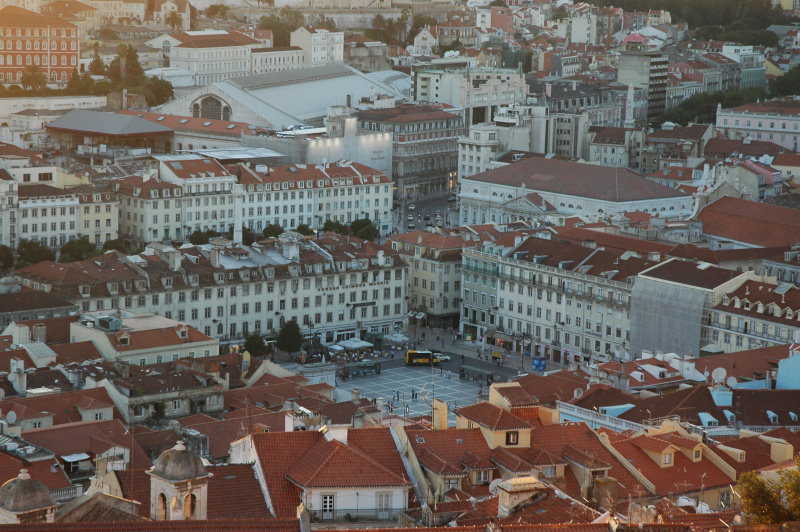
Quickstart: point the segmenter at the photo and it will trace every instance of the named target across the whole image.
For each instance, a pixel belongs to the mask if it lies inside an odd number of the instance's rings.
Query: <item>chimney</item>
[[[46,343],[46,323],[37,323],[32,326],[32,342],[39,342]]]
[[[15,391],[19,394],[25,394],[27,387],[27,375],[25,371],[25,364],[23,359],[19,358],[11,358],[10,363],[9,380],[10,380]]]
[[[498,485],[498,518],[503,519],[509,517],[513,511],[521,505],[529,502],[546,489],[545,485],[534,476],[507,479]]]
[[[618,481],[614,478],[609,476],[593,477],[590,494],[596,507],[602,510],[613,510],[616,506],[618,491]]]
[[[447,429],[448,425],[448,408],[447,403],[439,399],[434,399],[432,406],[432,425],[434,429]]]
[[[351,390],[351,400],[353,401],[357,401],[361,399],[361,393],[359,389],[358,388],[354,388],[352,389]]]
[[[347,94],[346,97],[346,105],[349,109],[351,106],[352,98],[350,94]]]

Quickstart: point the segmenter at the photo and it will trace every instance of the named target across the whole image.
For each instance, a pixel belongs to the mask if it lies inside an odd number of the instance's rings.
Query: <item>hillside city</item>
[[[0,531],[243,531],[298,532],[335,529],[477,532],[684,532],[797,530],[800,517],[800,0],[0,0]]]

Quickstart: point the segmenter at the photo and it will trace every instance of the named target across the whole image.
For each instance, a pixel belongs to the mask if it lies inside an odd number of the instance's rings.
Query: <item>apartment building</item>
[[[314,66],[323,65],[331,63],[342,63],[344,60],[344,33],[331,31],[322,28],[308,27],[302,26],[290,33],[290,42],[291,46],[300,48],[304,51],[305,66]]]
[[[462,63],[453,65],[434,63],[415,65],[412,69],[412,80],[411,99],[418,101],[426,101],[447,104],[462,110],[465,125],[469,126],[473,124],[491,121],[502,105],[506,106],[523,101],[527,93],[527,88],[524,77],[517,69],[510,69],[466,66]]]
[[[300,164],[270,168],[264,165],[258,165],[253,168],[242,165],[235,167],[238,182],[243,188],[243,224],[258,234],[266,225],[273,224],[292,230],[302,223],[316,229],[322,229],[326,221],[335,221],[346,225],[357,219],[369,218],[382,236],[392,232],[392,205],[393,183],[385,174],[367,166],[351,161],[338,162],[312,165]]]
[[[181,206],[182,188],[178,185],[162,181],[156,178],[146,179],[141,176],[129,176],[113,182],[112,187],[119,200],[119,231],[121,236],[135,246],[150,242],[181,240],[186,237],[182,221],[182,210]]]
[[[754,140],[764,140],[773,142],[789,150],[797,152],[800,146],[800,98],[786,98],[748,104],[728,109],[723,109],[719,105],[717,111],[716,128],[730,138],[750,138]]]
[[[451,229],[438,229],[434,232],[428,231],[414,231],[393,236],[387,240],[388,244],[404,258],[409,267],[409,285],[408,292],[410,296],[409,310],[424,315],[423,319],[431,326],[458,328],[461,296],[461,281],[462,249],[480,246],[483,241],[492,242],[500,238],[512,238],[522,233],[506,232],[508,228],[503,226],[486,225]]]
[[[195,327],[201,334],[219,339],[238,339],[254,331],[274,338],[285,321],[296,320],[305,334],[319,334],[323,341],[331,343],[374,331],[388,333],[403,326],[407,307],[406,295],[407,267],[397,253],[358,238],[332,234],[318,234],[315,239],[304,238],[296,233],[284,233],[279,239],[246,246],[223,239],[213,239],[210,244],[199,246],[185,245],[178,249],[162,244],[149,244],[142,254],[128,257],[116,252],[109,252],[89,260],[63,264],[43,262],[17,270],[16,275],[24,286],[58,295],[78,305],[84,313],[120,308],[133,313],[151,313]]]
[[[453,174],[457,167],[458,137],[464,134],[464,123],[460,114],[448,110],[446,106],[429,104],[401,104],[393,107],[365,110],[357,113],[359,130],[370,132],[384,132],[392,134],[392,177],[396,185],[399,197],[414,198],[440,194],[453,190],[455,182]]]
[[[704,324],[703,338],[726,353],[742,351],[792,343],[796,333],[800,328],[800,289],[788,283],[762,282],[748,279],[737,288],[722,295],[720,302],[712,308],[710,322]]]
[[[634,279],[639,272],[655,264],[660,258],[604,250],[529,236],[525,241],[500,251],[469,247],[463,251],[462,275],[463,301],[461,307],[461,329],[465,336],[512,350],[546,358],[557,363],[603,361],[622,358],[630,346],[630,297]]]
[[[656,52],[625,51],[620,54],[618,65],[618,72],[617,81],[624,84],[646,89],[648,97],[647,116],[650,120],[664,113],[666,106],[666,94],[669,62],[669,58]]]
[[[79,236],[77,214],[80,203],[78,197],[68,191],[44,184],[21,185],[18,189],[18,239],[23,240],[36,240],[49,247],[54,249]]]
[[[62,18],[42,15],[16,6],[7,6],[0,9],[0,42],[4,43],[0,57],[0,84],[19,84],[27,68],[35,66],[44,74],[49,84],[66,84],[73,70],[77,68],[80,52],[80,38],[78,28]]]
[[[77,218],[78,232],[81,237],[85,236],[89,242],[99,246],[107,241],[118,238],[119,232],[119,205],[116,196],[108,190],[100,189],[92,185],[80,185],[67,190],[77,196],[79,204],[77,211]]]

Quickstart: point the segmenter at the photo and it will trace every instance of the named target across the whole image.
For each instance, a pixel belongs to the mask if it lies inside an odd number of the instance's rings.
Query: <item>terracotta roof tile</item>
[[[336,440],[330,441],[323,440],[319,442],[298,461],[291,466],[287,473],[287,477],[297,484],[305,488],[347,488],[370,487],[393,487],[410,486],[407,480],[398,476],[369,457],[364,453],[356,448],[342,443]]]
[[[724,238],[762,247],[789,246],[800,241],[800,210],[784,206],[768,204],[737,198],[723,197],[704,207],[696,217],[703,223],[703,232],[719,238]]]
[[[482,402],[457,409],[456,414],[464,417],[490,430],[496,431],[505,430],[530,429],[531,425],[513,414],[488,402]]]

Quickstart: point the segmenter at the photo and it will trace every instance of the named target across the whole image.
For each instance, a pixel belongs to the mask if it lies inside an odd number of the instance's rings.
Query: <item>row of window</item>
[[[16,27],[18,28],[0,27],[0,37],[15,37],[13,36],[22,37],[24,36],[29,37],[60,37],[64,38],[69,37],[78,38],[78,29],[56,28],[49,27],[45,28],[34,28],[28,27],[24,28]]]
[[[68,60],[67,56],[62,55],[59,61],[56,55],[51,56],[38,54],[33,55],[29,54],[24,56],[19,54],[16,57],[10,54],[4,56],[0,53],[0,66],[21,66],[26,65],[49,66],[58,66],[60,62],[60,66],[77,65],[77,55],[71,55]]]
[[[14,41],[9,40],[5,41],[0,40],[0,50],[7,49],[8,51],[17,50],[40,50],[40,41],[25,41],[24,48],[23,47],[23,42],[19,40],[16,41],[16,47]],[[50,50],[57,51],[59,48],[58,42],[54,40],[49,43],[46,40],[41,42],[41,50]],[[72,41],[69,46],[68,46],[66,41],[61,41],[60,47],[61,51],[66,51],[69,49],[73,51],[77,50],[77,41]]]

